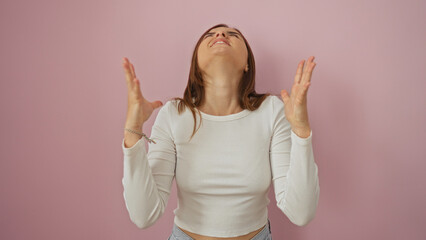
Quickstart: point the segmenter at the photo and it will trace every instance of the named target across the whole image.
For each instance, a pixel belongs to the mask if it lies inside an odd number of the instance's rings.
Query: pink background
[[[121,143],[127,105],[127,92],[121,61],[124,56],[133,61],[146,99],[166,101],[173,97],[182,95],[187,82],[192,51],[198,38],[208,28],[218,23],[226,23],[241,30],[250,43],[256,59],[257,92],[270,92],[279,96],[280,89],[290,90],[298,62],[314,54],[317,64],[308,93],[308,104],[315,156],[319,169],[321,193],[316,218],[305,227],[294,226],[277,207],[271,184],[269,212],[274,239],[347,239],[426,239],[425,143],[426,103],[425,91],[426,27],[426,1],[339,1],[335,0],[313,1],[202,1],[198,0],[160,1],[22,1],[2,0],[0,4],[1,48],[1,86],[0,239],[165,239],[170,235],[177,201],[175,182],[166,211],[156,224],[145,230],[138,229],[130,220],[124,204],[121,181],[123,170]],[[149,134],[156,115],[156,110],[143,130]]]

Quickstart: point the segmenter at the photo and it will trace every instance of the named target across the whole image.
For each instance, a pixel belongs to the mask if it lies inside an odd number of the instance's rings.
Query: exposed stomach
[[[245,235],[243,235],[235,237],[231,237],[221,238],[217,237],[205,236],[193,233],[178,227],[180,229],[188,235],[195,240],[225,240],[223,239],[230,240],[249,240],[251,239],[263,229],[266,225],[266,223],[264,226],[256,230]]]

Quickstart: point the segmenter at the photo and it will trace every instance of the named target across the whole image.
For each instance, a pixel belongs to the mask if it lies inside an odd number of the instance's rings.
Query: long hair
[[[192,138],[198,129],[196,129],[196,116],[195,110],[197,110],[200,117],[200,127],[202,122],[201,114],[198,108],[204,99],[205,93],[204,83],[200,69],[198,65],[198,49],[205,35],[212,29],[220,27],[225,27],[229,28],[229,26],[225,24],[217,24],[204,32],[198,41],[193,52],[189,75],[188,82],[182,98],[178,97],[173,98],[173,100],[178,100],[178,113],[181,114],[187,106],[191,111],[194,119],[194,125],[193,132],[190,139]],[[240,33],[243,38],[247,48],[248,54],[248,71],[244,73],[238,87],[238,96],[239,104],[242,109],[247,109],[251,111],[256,110],[262,103],[270,93],[266,93],[260,94],[255,92],[255,61],[253,53],[248,42],[241,32],[236,28],[232,28]]]

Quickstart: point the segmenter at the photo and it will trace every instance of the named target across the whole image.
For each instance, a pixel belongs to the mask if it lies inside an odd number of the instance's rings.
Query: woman
[[[318,168],[314,160],[312,146],[312,132],[309,124],[307,110],[307,91],[315,64],[311,56],[304,68],[304,60],[299,63],[290,96],[285,90],[281,91],[282,102],[277,96],[266,94],[257,94],[254,89],[255,83],[255,60],[249,44],[238,29],[219,24],[205,31],[195,46],[188,82],[183,98],[175,98],[164,104],[160,101],[150,102],[144,98],[133,66],[126,57],[123,64],[128,88],[128,109],[122,146],[124,157],[123,194],[131,220],[140,228],[144,229],[154,224],[164,212],[169,198],[172,182],[175,177],[178,193],[178,206],[175,210],[174,225],[169,239],[201,240],[222,239],[242,240],[247,239],[272,239],[267,209],[269,187],[272,181],[278,208],[297,226],[304,226],[314,218],[319,196]],[[143,125],[155,109],[161,107],[151,131],[151,139],[142,133]],[[142,137],[147,139],[150,144],[147,154]]]

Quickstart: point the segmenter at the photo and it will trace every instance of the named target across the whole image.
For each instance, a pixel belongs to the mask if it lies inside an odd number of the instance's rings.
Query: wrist
[[[137,138],[137,140],[141,139],[142,137],[146,138],[149,143],[157,143],[154,140],[149,138],[146,134],[141,131],[143,130],[136,131],[132,129],[126,128],[124,134],[125,138],[129,138],[136,139],[134,136],[135,135],[141,136]]]
[[[306,138],[310,136],[311,130],[309,127],[307,128],[301,128],[303,129],[297,128],[292,128],[292,130],[295,134],[301,138]]]
[[[143,131],[143,123],[142,125],[138,124],[133,124],[129,123],[128,125],[126,122],[125,127],[126,128],[136,131],[141,132]]]

